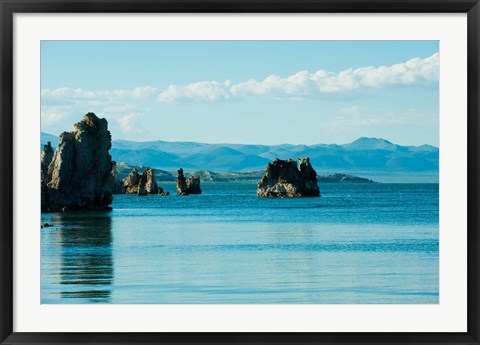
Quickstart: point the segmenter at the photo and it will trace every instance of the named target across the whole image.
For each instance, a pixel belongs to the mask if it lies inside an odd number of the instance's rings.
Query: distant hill
[[[336,174],[328,175],[324,175],[318,176],[318,182],[323,183],[374,183],[376,182],[369,179],[359,177],[346,174]]]
[[[49,140],[51,143],[52,147],[54,147],[58,146],[58,136],[42,132],[41,131],[41,136],[40,149],[43,150],[43,145],[47,143]]]
[[[343,148],[347,150],[378,150],[395,151],[402,147],[392,143],[385,139],[381,139],[361,137],[353,142],[348,144],[342,145]]]
[[[137,169],[139,173],[142,173],[145,168],[145,166],[134,165],[130,165],[123,162],[118,162],[116,167],[118,174],[119,179],[122,180],[126,178],[133,168]],[[177,176],[176,172],[170,171],[166,171],[158,169],[155,169],[155,176],[157,181],[177,181]]]
[[[313,166],[319,175],[339,173],[360,176],[382,182],[386,181],[405,182],[438,182],[439,156],[439,148],[430,145],[414,146],[402,146],[380,138],[370,138],[362,137],[351,143],[340,145],[333,144],[295,145],[288,144],[276,145],[211,144],[191,142],[178,142],[156,141],[138,142],[114,139],[110,153],[115,161],[136,165],[148,166],[166,171],[176,171],[180,166],[187,171],[202,170],[218,172],[240,172],[263,171],[267,163],[277,158],[283,159],[303,157],[310,157]],[[58,142],[57,137],[46,133],[42,133],[42,144],[49,140],[56,146]]]

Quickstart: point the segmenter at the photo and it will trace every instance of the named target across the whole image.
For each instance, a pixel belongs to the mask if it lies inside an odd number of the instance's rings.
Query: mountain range
[[[125,162],[131,165],[146,166],[169,171],[183,167],[186,171],[203,170],[219,172],[240,172],[264,170],[267,163],[272,161],[276,158],[284,159],[302,157],[309,157],[313,166],[319,175],[331,173],[346,173],[373,179],[382,182],[438,182],[439,156],[439,148],[430,145],[412,146],[401,146],[384,139],[362,137],[352,142],[344,145],[331,144],[301,145],[284,144],[280,145],[226,144],[212,144],[193,142],[148,141],[143,142],[120,140],[113,140],[110,152],[113,159],[118,162]],[[49,140],[53,146],[58,146],[58,137],[47,133],[41,133],[41,147]]]

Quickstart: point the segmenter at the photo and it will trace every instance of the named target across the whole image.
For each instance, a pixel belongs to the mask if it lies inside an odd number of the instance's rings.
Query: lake
[[[178,196],[173,183],[159,183],[171,196],[115,195],[111,212],[71,212],[42,214],[42,223],[50,222],[54,226],[41,229],[41,304],[62,303],[177,304],[231,304],[326,303],[330,304],[439,303],[439,277],[439,205],[438,184],[320,184],[321,198],[259,198],[255,196],[256,183],[202,183],[202,195]]]

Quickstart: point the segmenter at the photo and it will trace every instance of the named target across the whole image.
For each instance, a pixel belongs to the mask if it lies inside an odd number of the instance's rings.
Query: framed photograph
[[[479,1],[338,1],[284,2],[209,1],[177,2],[160,1],[7,1],[1,1],[1,93],[2,114],[0,162],[1,226],[0,340],[2,344],[94,343],[153,344],[180,343],[479,344],[479,254],[478,222],[479,170]]]

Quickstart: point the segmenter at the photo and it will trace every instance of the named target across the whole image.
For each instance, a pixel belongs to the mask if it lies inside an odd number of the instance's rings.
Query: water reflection
[[[111,288],[114,273],[112,251],[112,221],[109,213],[74,212],[52,215],[52,222],[59,225],[56,235],[56,241],[61,249],[61,265],[59,275],[60,279],[59,283],[65,285],[60,293],[62,298],[75,299],[72,302],[105,303],[111,302]]]

